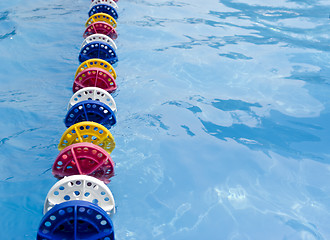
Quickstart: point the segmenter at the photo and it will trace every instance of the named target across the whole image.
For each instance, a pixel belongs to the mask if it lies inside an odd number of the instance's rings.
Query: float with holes
[[[44,215],[40,223],[36,239],[45,240],[55,239],[62,240],[84,239],[93,240],[115,240],[115,235],[111,218],[116,211],[114,197],[107,185],[114,174],[115,164],[110,155],[115,147],[115,142],[110,130],[116,123],[116,115],[117,109],[115,101],[111,95],[117,88],[116,80],[117,76],[112,65],[119,60],[116,53],[117,47],[114,41],[118,35],[116,31],[118,17],[116,0],[92,0],[88,14],[89,17],[85,25],[86,29],[83,34],[84,38],[78,58],[80,65],[75,74],[72,88],[73,94],[67,106],[67,113],[64,119],[66,129],[63,134],[58,145],[59,153],[53,164],[52,173],[59,180],[50,189],[45,200],[43,210]]]

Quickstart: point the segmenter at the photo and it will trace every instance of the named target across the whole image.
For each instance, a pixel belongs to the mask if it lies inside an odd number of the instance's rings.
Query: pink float
[[[105,150],[98,146],[88,142],[79,143],[73,144],[69,146],[62,150],[56,159],[53,165],[52,170],[53,175],[57,178],[60,179],[66,176],[77,175],[88,175],[99,179],[106,183],[109,183],[112,176],[114,176],[114,163],[109,154]]]
[[[84,38],[86,38],[91,35],[94,34],[103,34],[108,36],[112,39],[114,40],[117,39],[118,35],[114,27],[111,25],[105,22],[95,22],[87,27],[83,35]]]
[[[101,68],[87,68],[78,74],[75,79],[73,85],[73,91],[74,93],[83,88],[88,87],[97,87],[103,89],[108,92],[112,92],[116,90],[117,86],[115,81],[112,75],[107,71]]]

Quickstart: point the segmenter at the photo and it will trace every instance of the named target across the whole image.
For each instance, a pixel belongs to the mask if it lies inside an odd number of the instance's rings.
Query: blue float
[[[90,121],[95,122],[101,124],[110,130],[111,126],[112,126],[116,124],[116,118],[114,113],[109,106],[99,101],[91,100],[85,100],[87,101],[82,101],[76,104],[68,111],[64,121],[67,128],[74,124],[79,122],[86,121]]]
[[[87,60],[95,58],[103,59],[104,60],[111,64],[117,63],[118,59],[118,58],[116,53],[112,46],[106,43],[99,41],[95,41],[88,43],[81,48],[79,55],[79,62],[81,63]]]
[[[98,4],[94,6],[90,9],[89,13],[89,17],[97,13],[104,13],[108,14],[114,18],[115,20],[118,19],[118,15],[116,10],[112,6],[104,4]]]
[[[46,213],[40,223],[37,236],[37,240],[111,240],[115,240],[113,225],[111,220],[107,213],[100,207],[90,202],[78,200],[66,202],[56,205]]]

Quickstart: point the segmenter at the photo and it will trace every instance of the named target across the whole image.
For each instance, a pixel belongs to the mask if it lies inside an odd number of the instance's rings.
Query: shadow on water
[[[193,105],[192,102],[174,101],[166,103],[172,105],[189,110],[197,117],[202,124],[205,132],[214,137],[225,141],[232,139],[237,142],[246,146],[252,150],[261,151],[267,154],[271,151],[281,155],[298,159],[308,157],[320,162],[330,163],[328,159],[323,156],[325,144],[324,139],[325,137],[323,131],[328,132],[327,123],[328,114],[324,114],[317,118],[298,118],[286,115],[276,110],[270,110],[266,116],[260,116],[255,111],[263,107],[257,103],[250,103],[239,100],[227,99],[229,100],[216,99],[208,100],[201,97],[199,102]],[[218,124],[206,118],[203,113],[204,111],[202,106],[213,109],[213,116],[221,112],[228,114],[231,119],[229,124]],[[307,146],[313,143],[318,143],[318,148],[311,149]],[[189,130],[191,137],[196,134],[187,126],[181,126]],[[246,122],[251,122],[251,118],[254,123],[252,125]]]
[[[328,32],[328,21],[329,11],[322,5],[315,4],[319,1],[303,1],[298,4],[309,4],[308,7],[302,8],[295,8],[262,6],[258,6],[241,3],[236,3],[228,0],[226,1],[221,1],[221,3],[228,7],[238,10],[237,12],[224,12],[210,11],[210,15],[212,15],[222,19],[233,17],[244,19],[248,18],[253,24],[246,26],[239,25],[224,21],[222,24],[234,27],[256,31],[257,36],[245,35],[238,35],[240,42],[244,41],[256,44],[277,44],[278,42],[285,43],[291,46],[315,49],[325,51],[329,51],[330,49],[327,39],[324,35]],[[286,26],[282,22],[289,19],[302,19],[304,18],[311,22],[318,21],[320,24],[307,27],[303,24],[302,25]]]
[[[16,35],[16,28],[12,22],[10,20],[10,12],[8,11],[2,11],[4,12],[0,12],[0,41],[6,39],[6,38],[10,38]]]
[[[3,11],[5,12],[0,12],[0,21],[3,21],[7,19],[9,14],[9,11]]]
[[[277,48],[284,54],[287,50],[287,55],[283,55],[291,66],[289,71],[282,76],[277,77],[282,80],[304,81],[308,84],[315,84],[317,89],[319,84],[328,84],[330,79],[328,61],[324,61],[325,53],[329,52],[330,48],[328,38],[329,13],[327,8],[318,1],[289,1],[288,6],[267,6],[248,4],[225,0],[220,3],[234,11],[222,11],[215,8],[203,15],[199,14],[193,17],[167,19],[148,16],[147,21],[150,26],[163,28],[176,24],[183,24],[188,26],[201,25],[214,30],[211,36],[183,31],[181,36],[186,40],[177,41],[169,46],[163,46],[154,50],[162,52],[171,48],[186,50],[197,49],[197,46],[205,46],[219,50],[226,51],[224,47],[228,45],[242,45],[246,42],[255,46],[268,45],[281,46]],[[301,116],[293,114],[289,115],[272,107],[273,102],[269,102],[270,106],[232,98],[226,99],[217,98],[211,99],[202,96],[200,102],[195,102],[188,100],[170,101],[166,103],[190,110],[203,124],[205,132],[221,140],[232,139],[252,149],[267,153],[273,151],[282,155],[300,159],[306,157],[311,158],[319,162],[330,163],[325,156],[328,152],[326,145],[328,129],[327,122],[329,115],[326,111],[317,112],[317,116]],[[215,123],[203,117],[203,110],[199,106],[201,103],[230,115],[232,123],[228,126]],[[251,50],[248,54],[240,52],[231,51],[219,53],[218,56],[239,61],[251,60],[251,68],[257,63],[258,53]],[[324,99],[320,99],[320,92],[313,92],[312,87],[306,85],[298,89],[307,90],[312,97],[320,100],[322,106],[327,104]],[[257,123],[254,125],[246,124],[244,119],[240,119],[242,112]],[[181,127],[187,130],[187,134],[191,136],[196,135],[185,122]],[[231,28],[243,30],[244,34],[226,30]],[[290,90],[282,94],[289,100]],[[265,115],[256,113],[268,109]],[[273,66],[280,68],[284,67],[279,64]],[[301,111],[305,102],[301,101]],[[314,143],[314,147],[309,147],[310,143]],[[238,19],[244,22],[234,21]],[[260,52],[264,50],[256,48]],[[310,69],[304,65],[310,65]],[[238,47],[238,51],[243,50]],[[323,52],[321,57],[319,52]]]
[[[164,28],[168,27],[172,24],[180,25],[180,24],[201,26],[222,29],[223,35],[219,35],[215,29],[212,30],[214,36],[206,36],[196,31],[182,34],[188,39],[186,41],[169,46],[156,49],[162,51],[171,48],[181,48],[190,49],[196,45],[207,45],[210,47],[218,49],[229,44],[241,44],[245,42],[257,45],[265,45],[286,44],[287,46],[312,49],[324,51],[330,51],[329,40],[327,36],[329,29],[328,25],[329,17],[329,12],[325,6],[316,4],[316,1],[307,1],[299,2],[299,4],[309,4],[307,8],[299,7],[295,8],[285,7],[263,6],[251,5],[243,3],[238,3],[226,0],[220,2],[225,6],[236,11],[219,11],[211,10],[205,14],[200,14],[193,17],[175,18],[169,19],[150,16],[145,16],[145,21],[137,21],[137,25],[146,27],[160,27]],[[241,34],[239,31],[233,35],[231,30],[227,34],[226,29],[234,28],[249,31],[249,34]],[[290,23],[301,20],[308,24],[302,24]],[[171,6],[174,7],[182,7],[180,6]]]
[[[330,55],[316,53],[306,54],[301,54],[297,53],[292,55],[290,61],[296,64],[293,68],[290,76],[286,77],[286,79],[294,79],[301,80],[307,83],[314,84],[321,84],[330,85],[329,71],[330,73],[330,67],[328,63],[330,59]],[[298,64],[308,64],[312,66],[316,66],[316,70],[311,71],[307,71],[302,67]]]

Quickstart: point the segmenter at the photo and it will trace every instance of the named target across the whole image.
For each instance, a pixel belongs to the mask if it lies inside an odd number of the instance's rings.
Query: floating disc
[[[71,127],[70,126],[75,124],[76,123],[86,121],[90,121],[95,122],[101,124],[107,128],[109,129],[116,123],[116,119],[115,115],[109,106],[108,106],[101,102],[92,100],[85,100],[87,101],[82,101],[76,104],[68,111],[64,121],[66,126],[67,127]]]
[[[85,26],[86,28],[92,24],[96,22],[105,22],[109,24],[114,28],[118,27],[117,26],[116,20],[108,14],[104,13],[98,13],[96,14],[95,14],[90,17],[89,18],[85,24]]]
[[[75,74],[75,77],[82,71],[88,68],[97,67],[97,68],[101,68],[109,72],[116,80],[117,76],[115,71],[111,64],[110,64],[106,61],[101,59],[95,58],[94,59],[90,59],[85,61],[86,62],[81,63],[81,64],[78,68]]]
[[[92,0],[92,4],[91,2],[90,8],[94,7],[95,5],[102,4],[109,5],[113,7],[114,9],[118,9],[118,6],[115,1],[111,0],[94,0],[93,2]]]
[[[68,105],[68,110],[74,105],[79,102],[87,100],[92,100],[99,101],[109,106],[113,112],[117,112],[116,104],[112,96],[106,91],[100,88],[96,87],[85,87],[76,92],[71,98]]]
[[[110,37],[110,38],[114,40],[117,39],[118,35],[114,27],[108,23],[104,22],[97,22],[93,23],[87,27],[83,35],[84,39],[85,38],[93,34],[97,34],[97,33],[106,35]]]
[[[118,19],[118,15],[116,10],[112,6],[105,4],[98,4],[94,6],[90,9],[89,13],[89,17],[97,13],[104,13],[108,14],[114,18],[116,20]]]
[[[110,154],[114,150],[115,146],[115,142],[113,136],[107,128],[100,124],[93,122],[80,122],[73,125],[66,130],[62,136],[58,148],[61,151],[66,147],[75,143],[83,142],[87,142],[92,143],[101,147],[105,150]]]
[[[81,46],[81,50],[86,44],[97,41],[105,43],[109,45],[115,50],[117,50],[117,47],[115,43],[109,36],[102,34],[95,34],[88,36],[83,42]]]
[[[93,177],[85,175],[72,175],[74,176],[65,177],[53,185],[53,186],[48,193],[44,205],[43,214],[45,214],[56,205],[70,200],[82,200],[90,202],[95,204],[102,208],[109,216],[115,213],[115,204],[113,196],[109,188],[101,181]]]
[[[95,41],[87,44],[82,48],[79,55],[79,59],[80,63],[85,62],[83,61],[89,60],[95,58],[103,59],[104,60],[111,64],[117,63],[118,59],[118,58],[114,49],[108,44],[99,41]]]
[[[104,210],[95,204],[86,201],[76,200],[62,203],[55,206],[45,214],[40,223],[37,235],[37,240],[82,240],[80,239],[89,240],[115,240],[113,224],[110,218]]]
[[[117,88],[117,86],[115,81],[113,77],[110,73],[106,71],[101,68],[87,68],[78,74],[75,79],[73,85],[73,92],[75,92],[83,88],[88,87],[97,87],[109,92],[114,92]]]
[[[57,178],[60,179],[66,176],[77,175],[87,175],[92,176],[109,184],[109,180],[114,174],[114,163],[109,154],[105,150],[98,146],[91,143],[77,143],[69,146],[62,150],[56,159],[53,165],[52,170],[53,175]]]
[[[118,0],[113,0],[114,2],[118,2]],[[95,0],[90,1],[93,2],[97,0]]]

